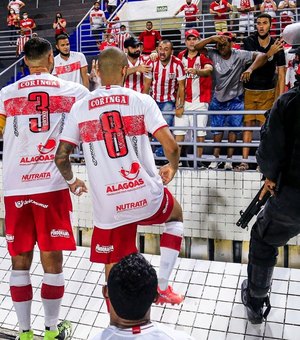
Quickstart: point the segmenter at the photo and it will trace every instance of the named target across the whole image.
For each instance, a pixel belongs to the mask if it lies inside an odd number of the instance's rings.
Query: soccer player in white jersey
[[[107,276],[112,265],[128,254],[136,252],[136,235],[137,225],[145,225],[158,224],[166,222],[161,240],[161,263],[159,271],[158,291],[160,295],[156,303],[166,303],[177,304],[182,302],[183,297],[173,291],[168,281],[180,250],[183,233],[183,219],[180,205],[164,185],[169,184],[178,169],[179,148],[155,102],[151,97],[123,87],[128,65],[126,54],[117,48],[108,48],[99,55],[98,70],[102,85],[74,107],[61,137],[61,141],[56,154],[56,163],[64,178],[72,183],[71,191],[86,189],[83,181],[75,178],[72,171],[69,156],[75,146],[82,142],[93,201],[94,228],[91,245],[91,261],[105,263]],[[158,175],[148,137],[148,132],[155,136],[162,145],[169,163],[161,168]]]
[[[60,135],[73,104],[79,99],[83,98],[89,91],[82,86],[56,78],[49,73],[53,67],[54,59],[51,45],[47,40],[40,38],[32,38],[24,45],[25,61],[29,68],[30,75],[9,86],[3,88],[0,93],[0,124],[4,139],[3,160],[3,179],[4,201],[6,214],[5,218],[6,236],[8,250],[12,260],[12,269],[10,279],[10,291],[20,327],[19,340],[33,340],[33,332],[31,328],[31,308],[33,293],[29,272],[33,256],[33,249],[36,243],[39,245],[41,261],[44,271],[41,294],[45,318],[45,333],[44,340],[65,339],[70,331],[70,324],[65,322],[58,328],[59,311],[64,292],[64,279],[62,267],[63,259],[62,250],[75,250],[76,246],[72,231],[70,217],[72,206],[68,186],[54,164],[55,153]]]
[[[141,55],[141,47],[142,43],[134,37],[129,37],[131,38],[126,39],[124,43],[125,51],[127,52],[128,64],[129,66],[127,70],[127,76],[125,82],[124,87],[129,88],[142,93],[143,87],[144,77],[144,73],[150,72],[152,67],[150,65],[146,65],[146,63],[149,58],[148,56]]]
[[[124,258],[114,266],[110,272],[108,279],[107,284],[103,289],[103,295],[111,300],[110,321],[110,325],[95,336],[92,340],[124,340],[128,339],[133,340],[192,340],[194,339],[183,331],[173,329],[162,324],[152,322],[150,317],[151,305],[157,297],[157,274],[153,267],[141,254],[133,253]]]
[[[86,59],[83,53],[79,52],[70,51],[70,45],[68,36],[64,34],[56,36],[56,47],[59,53],[54,59],[54,68],[52,74],[62,79],[79,83],[83,85],[87,88],[89,88],[88,69],[88,64]]]

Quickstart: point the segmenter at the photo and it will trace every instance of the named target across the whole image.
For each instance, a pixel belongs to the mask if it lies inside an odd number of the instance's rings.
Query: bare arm
[[[88,72],[88,67],[86,66],[82,67],[81,67],[80,71],[83,85],[88,89],[89,89],[89,85]]]
[[[168,127],[164,127],[156,131],[154,136],[161,144],[163,148],[165,155],[169,162],[170,163],[161,167],[159,172],[164,184],[168,184],[173,178],[177,171],[180,154],[179,148],[177,144]]]
[[[226,36],[214,35],[210,37],[205,39],[201,39],[201,41],[195,45],[195,49],[198,51],[202,50],[207,44],[218,43],[216,42],[225,43],[227,40]]]
[[[253,53],[253,57],[254,61],[253,62],[246,71],[242,73],[241,77],[241,81],[247,82],[248,80],[249,82],[252,72],[258,68],[262,67],[267,61],[268,59],[268,57],[266,53],[255,52]]]
[[[278,75],[277,88],[279,90],[275,92],[278,93],[279,96],[285,92],[285,72],[286,74],[285,66],[281,66],[277,68],[278,70]]]
[[[74,145],[66,142],[61,141],[56,152],[55,159],[55,163],[58,169],[65,180],[68,181],[72,180],[74,177],[70,160],[70,155],[74,149]],[[70,191],[75,194],[79,196],[84,192],[88,192],[84,182],[76,177],[76,179],[73,184],[69,184]],[[78,191],[79,187],[81,189]]]
[[[178,88],[177,93],[176,104],[175,113],[177,117],[181,117],[183,114],[184,110],[185,92],[185,79],[178,81]]]
[[[149,65],[144,64],[140,64],[140,65],[128,68],[127,71],[127,75],[133,74],[137,72],[143,73],[147,73],[151,71],[152,67]]]
[[[213,67],[211,64],[205,64],[203,68],[203,69],[188,68],[184,71],[186,71],[186,73],[197,75],[199,77],[208,77],[212,75]]]
[[[152,81],[153,80],[146,77],[144,77],[143,89],[143,93],[148,94],[149,94],[151,86]]]

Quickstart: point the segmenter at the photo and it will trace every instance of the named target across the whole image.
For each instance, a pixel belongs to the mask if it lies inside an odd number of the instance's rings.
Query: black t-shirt
[[[275,88],[276,84],[276,66],[285,66],[286,64],[284,51],[282,50],[277,53],[273,56],[272,60],[268,60],[266,64],[262,67],[253,71],[249,82],[245,83],[244,87],[247,89],[258,90],[267,90]],[[244,49],[250,51],[256,51],[265,53],[269,50],[271,46],[275,41],[271,36],[269,45],[265,48],[260,45],[258,39],[258,35],[256,32],[254,35],[247,37],[243,40],[244,45]]]

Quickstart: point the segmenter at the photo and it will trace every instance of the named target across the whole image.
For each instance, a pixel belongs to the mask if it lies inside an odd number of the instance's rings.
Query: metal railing
[[[13,82],[15,82],[17,79],[18,70],[17,69],[20,62],[20,61],[24,59],[24,56],[22,57],[17,60],[11,65],[10,66],[0,73],[0,77],[4,75],[7,72],[12,71]]]
[[[61,6],[62,2],[65,2],[63,1],[67,2],[67,0],[57,0],[58,7],[59,6]],[[36,8],[39,8],[39,0],[36,0]],[[81,4],[85,3],[85,0],[78,0],[78,3],[83,3]],[[74,0],[73,1],[74,3]]]

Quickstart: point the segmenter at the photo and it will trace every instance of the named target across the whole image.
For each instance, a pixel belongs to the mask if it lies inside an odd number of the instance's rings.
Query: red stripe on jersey
[[[7,117],[13,116],[24,115],[40,114],[41,112],[40,107],[39,109],[40,104],[39,100],[35,101],[30,101],[24,97],[15,98],[9,99],[4,102],[5,111]],[[49,114],[65,113],[69,113],[75,101],[75,97],[57,96],[49,96]]]
[[[57,75],[69,73],[79,70],[81,67],[80,61],[77,61],[77,62],[62,66],[56,66],[55,69],[55,74]]]
[[[82,141],[88,143],[96,141],[100,141],[104,139],[103,133],[103,129],[101,125],[100,120],[92,120],[90,121],[86,121],[79,124],[80,134]],[[146,131],[143,114],[138,116],[128,116],[122,117],[124,129],[124,131],[127,136],[133,136],[142,135],[146,134]]]
[[[10,286],[10,291],[12,299],[15,302],[22,302],[32,300],[33,297],[32,286],[30,283],[29,285],[23,286]]]
[[[42,284],[41,293],[41,297],[45,299],[55,300],[56,299],[60,299],[63,297],[64,293],[64,286],[57,286],[49,285],[44,283]]]

